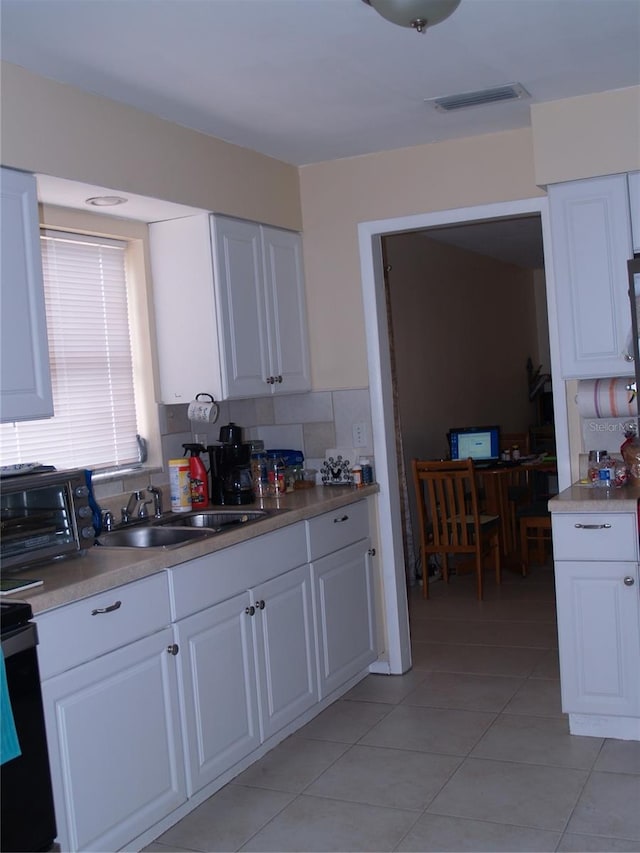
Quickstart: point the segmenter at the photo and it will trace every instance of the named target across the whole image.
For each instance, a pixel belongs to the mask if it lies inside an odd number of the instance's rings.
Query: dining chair
[[[520,561],[522,576],[525,577],[528,573],[530,561],[530,545],[534,546],[533,555],[538,564],[544,564],[546,546],[552,544],[552,533],[551,514],[545,501],[535,501],[517,511],[519,526],[521,557]]]
[[[477,582],[477,597],[480,601],[483,596],[483,558],[492,554],[496,583],[501,584],[500,516],[482,514],[479,509],[478,497],[474,467],[471,459],[454,461],[426,461],[413,459],[412,466],[420,526],[420,546],[423,580],[423,597],[428,599],[428,577],[429,559],[431,555],[440,555],[444,582],[449,582],[449,556],[470,554],[473,558]]]

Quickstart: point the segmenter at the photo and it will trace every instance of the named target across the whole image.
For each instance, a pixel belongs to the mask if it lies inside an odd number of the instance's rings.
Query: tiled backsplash
[[[97,499],[114,498],[137,488],[144,488],[151,480],[156,486],[168,483],[167,459],[184,456],[182,444],[197,441],[205,445],[217,443],[220,427],[232,421],[244,428],[244,440],[262,439],[266,447],[302,450],[305,458],[305,467],[320,469],[328,448],[353,448],[353,425],[364,423],[368,446],[355,448],[355,455],[373,457],[371,416],[369,390],[365,389],[328,391],[223,402],[219,404],[219,415],[215,424],[191,423],[187,416],[187,405],[159,406],[163,461],[165,465],[165,471],[133,478],[96,483]]]

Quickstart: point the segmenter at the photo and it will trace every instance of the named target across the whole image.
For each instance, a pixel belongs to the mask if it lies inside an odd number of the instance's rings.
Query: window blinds
[[[138,461],[137,431],[125,267],[126,242],[53,231],[44,231],[41,237],[50,365],[52,374],[54,415],[52,419],[1,425],[1,464],[36,461],[61,468],[84,467],[92,469],[132,464]]]

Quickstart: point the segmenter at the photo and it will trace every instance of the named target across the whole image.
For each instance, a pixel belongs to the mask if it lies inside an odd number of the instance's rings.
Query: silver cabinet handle
[[[590,524],[575,523],[575,528],[589,530],[606,529],[610,529],[612,525],[608,523]]]
[[[283,381],[283,377],[280,375],[279,375],[275,377],[275,382],[279,384],[281,384]]]
[[[628,352],[623,352],[623,357],[626,362],[630,362],[634,361],[634,356],[633,354]]]
[[[251,606],[247,606],[245,609],[245,613],[248,615],[252,616],[254,615],[256,611],[254,606],[252,604]]]
[[[626,586],[633,586],[635,582],[635,581],[634,577],[630,576],[625,576],[623,581]]]
[[[334,523],[340,523],[348,521],[349,517],[349,516],[345,514],[346,515],[336,518],[333,519]]]
[[[275,378],[272,376],[270,376],[266,378],[266,383],[272,385],[275,383]]]
[[[179,648],[178,644],[173,643],[175,644],[172,644],[168,645],[166,650],[168,654],[175,656],[179,653]]]
[[[123,603],[119,600],[116,600],[114,603],[106,607],[98,608],[92,610],[90,615],[98,615],[112,612],[119,609]]]
[[[373,557],[374,556],[376,555],[376,549],[374,548],[372,548],[367,551],[368,555]]]
[[[255,605],[257,609],[262,610],[265,608],[265,601],[263,600],[258,600]]]

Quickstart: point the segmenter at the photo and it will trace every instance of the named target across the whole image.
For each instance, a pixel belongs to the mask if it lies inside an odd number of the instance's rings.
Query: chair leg
[[[422,570],[422,594],[424,599],[429,599],[429,575],[428,556],[425,550],[421,548]]]
[[[528,546],[526,520],[521,519],[520,526],[521,552],[521,568],[522,576],[526,577],[528,570]]]
[[[477,586],[477,597],[479,601],[483,598],[482,566],[482,555],[481,550],[476,550],[476,564]]]
[[[501,565],[500,540],[497,533],[493,540],[494,560],[496,582],[497,586],[501,584]]]
[[[449,584],[449,571],[448,556],[445,551],[442,555],[442,575],[445,583]]]

